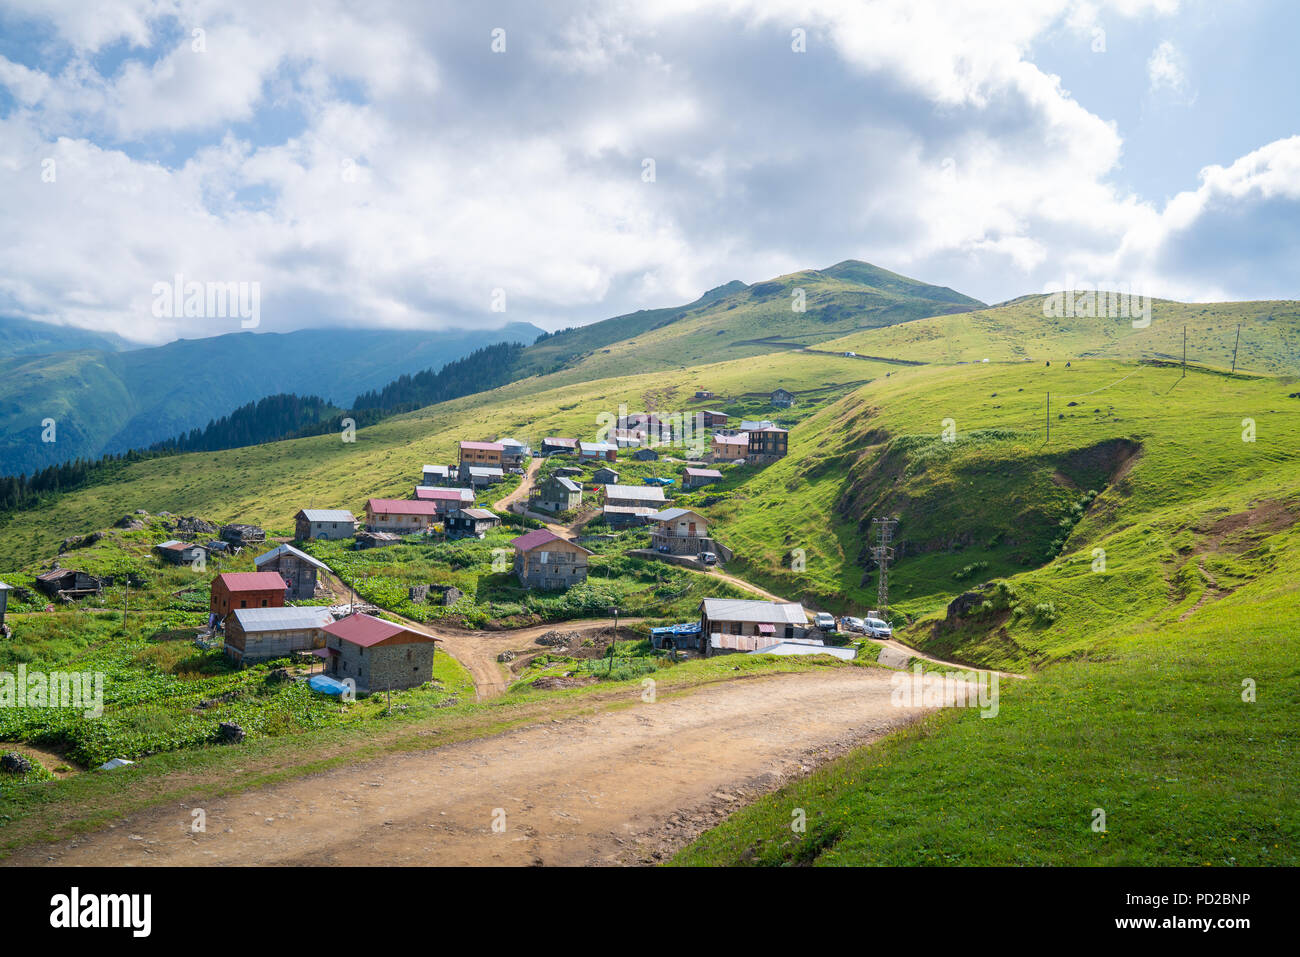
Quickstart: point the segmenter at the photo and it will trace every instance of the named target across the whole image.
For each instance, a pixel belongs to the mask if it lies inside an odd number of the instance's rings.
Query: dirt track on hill
[[[533,725],[491,737],[421,752],[398,754],[203,803],[207,832],[191,834],[192,806],[173,803],[143,812],[75,840],[23,849],[3,862],[7,865],[565,865],[653,863],[668,856],[745,803],[851,747],[867,743],[919,716],[920,710],[891,706],[889,674],[876,669],[844,669],[724,681],[647,704],[630,688],[632,706]]]

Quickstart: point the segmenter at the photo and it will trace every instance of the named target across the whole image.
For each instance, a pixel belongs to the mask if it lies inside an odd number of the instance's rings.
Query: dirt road
[[[205,802],[206,833],[191,834],[192,806],[166,804],[72,841],[23,849],[4,862],[9,865],[297,865],[301,864],[400,865],[565,865],[649,863],[666,857],[743,804],[849,747],[866,743],[915,718],[921,711],[891,706],[889,674],[874,669],[843,669],[727,681],[647,704],[633,688],[631,707],[536,725],[484,739],[398,755]]]

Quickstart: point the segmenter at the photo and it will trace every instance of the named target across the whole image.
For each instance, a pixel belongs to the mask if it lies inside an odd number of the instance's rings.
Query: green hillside
[[[806,270],[752,285],[733,282],[706,293],[701,299],[685,307],[642,311],[552,336],[526,351],[521,372],[553,372],[568,364],[565,381],[623,375],[630,371],[674,369],[822,343],[855,331],[885,327],[921,318],[978,309],[984,304],[947,288],[925,284],[852,259],[823,270]],[[796,290],[803,290],[803,311],[793,310]]]
[[[1237,368],[1272,375],[1300,374],[1300,303],[1294,300],[1220,303],[1183,303],[1153,299],[1149,326],[1134,328],[1132,317],[1045,317],[1043,296],[1027,296],[1002,305],[955,315],[937,316],[882,329],[857,332],[820,344],[821,349],[942,364],[1003,360],[1066,361],[1077,358],[1104,358],[1122,360],[1161,358],[1181,361],[1186,328],[1188,362],[1230,368],[1235,345],[1238,351]]]
[[[75,459],[144,448],[206,424],[248,402],[281,392],[321,395],[347,409],[359,393],[382,386],[402,374],[442,365],[498,340],[530,342],[542,331],[528,324],[514,323],[501,329],[478,332],[390,330],[306,330],[284,334],[243,332],[123,352],[95,350],[14,355],[0,359],[0,474],[16,474]],[[56,442],[41,442],[42,421],[51,417],[57,424]]]
[[[369,495],[408,495],[423,463],[452,460],[457,440],[510,434],[537,444],[546,435],[592,436],[619,404],[668,412],[717,407],[737,415],[772,417],[792,429],[789,456],[771,465],[729,467],[721,484],[676,499],[709,515],[713,534],[737,553],[727,572],[812,608],[859,614],[876,606],[876,570],[868,555],[874,517],[899,518],[889,589],[897,638],[933,656],[1024,674],[1002,680],[999,714],[987,720],[971,709],[946,709],[739,812],[683,853],[681,863],[1300,864],[1294,787],[1300,764],[1293,731],[1300,698],[1293,623],[1300,617],[1300,383],[1285,359],[1258,347],[1243,372],[1163,361],[1165,325],[1188,322],[1189,357],[1211,365],[1210,338],[1242,321],[1242,357],[1262,326],[1284,343],[1297,325],[1288,304],[1158,305],[1151,329],[1095,336],[1094,320],[1077,318],[1038,328],[1033,301],[889,325],[888,309],[832,314],[848,297],[895,296],[889,278],[842,267],[775,280],[775,290],[724,288],[695,314],[580,353],[552,352],[558,370],[382,421],[348,442],[329,436],[125,464],[113,482],[68,493],[42,509],[10,515],[0,530],[0,577],[26,583],[67,537],[102,529],[134,509],[261,523],[273,534],[289,534],[293,513],[304,506],[359,508]],[[348,580],[401,610],[407,584],[432,578],[463,584],[478,619],[502,622],[588,613],[611,597],[637,614],[681,617],[722,581],[689,571],[659,576],[620,551],[639,543],[634,534],[602,546],[596,563],[609,585],[556,598],[523,595],[488,571],[485,554],[505,533],[458,553],[412,543],[379,554],[321,550]],[[41,648],[16,645],[14,653],[110,653],[116,640],[94,611],[42,614],[23,606]],[[880,326],[847,338],[819,337],[814,302],[830,307],[826,325]],[[809,312],[797,321],[778,308],[795,285],[809,290]],[[286,699],[283,728],[310,730],[314,711]],[[183,748],[202,723],[158,718]],[[771,409],[765,394],[778,385],[797,393],[792,409]],[[197,613],[183,603],[165,609],[181,628]],[[727,359],[700,364],[711,334]],[[789,828],[795,807],[807,814],[807,832]],[[1104,832],[1090,826],[1099,807],[1110,821]],[[110,546],[93,546],[84,557],[113,556]],[[143,635],[130,666],[147,660]],[[706,403],[692,399],[701,387],[718,393]],[[411,706],[441,707],[442,693]]]

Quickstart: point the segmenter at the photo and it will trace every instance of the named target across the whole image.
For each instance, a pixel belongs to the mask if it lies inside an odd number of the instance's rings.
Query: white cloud
[[[1148,61],[1147,66],[1150,88],[1152,92],[1168,92],[1179,95],[1186,94],[1188,86],[1183,57],[1172,42],[1166,40],[1157,45]]]
[[[1045,31],[1175,13],[1175,0],[997,2],[726,0],[627,5],[587,0],[563,16],[527,2],[431,9],[381,1],[359,14],[343,2],[315,4],[312,17],[292,3],[119,0],[114,17],[78,16],[79,4],[24,5],[25,15],[46,18],[63,44],[44,69],[0,59],[0,80],[15,102],[0,131],[0,312],[52,318],[151,341],[229,331],[218,322],[158,322],[148,312],[152,283],[172,277],[262,283],[263,328],[285,329],[331,322],[402,325],[530,320],[554,327],[690,298],[709,286],[858,257],[991,298],[1022,294],[1068,273],[1123,276],[1138,269],[1178,286],[1191,275],[1171,250],[1225,203],[1287,203],[1293,146],[1207,172],[1200,187],[1161,210],[1111,184],[1124,144],[1115,124],[1083,107],[1027,54]],[[103,50],[128,44],[126,62],[98,69]],[[508,28],[508,53],[490,53],[489,30]],[[790,51],[792,26],[808,30],[808,53]],[[493,288],[507,289],[506,316],[487,309]],[[189,29],[206,30],[206,53],[191,51]],[[56,162],[57,182],[41,182],[44,158]],[[645,157],[656,159],[656,182],[641,181]]]

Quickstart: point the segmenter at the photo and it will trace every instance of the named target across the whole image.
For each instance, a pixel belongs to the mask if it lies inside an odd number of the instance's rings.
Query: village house
[[[502,450],[501,463],[504,468],[522,468],[531,456],[531,449],[524,443],[509,437],[499,439]]]
[[[541,455],[546,456],[554,454],[572,454],[577,452],[577,439],[558,437],[548,437],[543,439],[541,446]]]
[[[639,448],[632,454],[632,458],[637,461],[656,461],[660,458],[658,452],[651,448]]]
[[[616,422],[615,428],[626,431],[638,432],[643,436],[643,440],[653,445],[671,444],[673,440],[673,427],[671,421],[663,418],[656,413],[642,412],[620,416]]]
[[[500,443],[492,442],[462,441],[459,444],[459,462],[463,474],[464,467],[468,465],[501,467],[504,448]]]
[[[788,450],[788,431],[774,426],[747,433],[748,439],[748,447],[745,461],[752,463],[770,462],[785,456]]]
[[[460,508],[474,504],[474,490],[467,488],[447,488],[423,486],[417,486],[414,491],[414,498],[418,501],[433,503],[437,516],[442,517]]]
[[[446,518],[445,527],[447,534],[452,537],[483,537],[487,531],[500,525],[502,520],[489,510],[476,508],[462,508],[453,512]]]
[[[707,400],[716,397],[714,392],[706,390],[698,390],[694,395],[695,400]]]
[[[622,449],[639,447],[647,437],[644,431],[635,429],[621,429],[615,428],[610,430],[607,441]]]
[[[236,523],[221,526],[219,534],[220,539],[240,548],[245,546],[264,542],[266,537],[263,529],[258,526]]]
[[[582,501],[582,490],[579,484],[564,476],[552,475],[534,487],[530,495],[529,508],[556,513],[578,508]]]
[[[259,572],[277,572],[286,583],[286,600],[311,600],[315,596],[318,572],[329,572],[327,565],[288,544],[280,544],[275,548],[255,558],[255,566]]]
[[[504,470],[498,466],[478,466],[466,464],[461,464],[459,471],[459,480],[475,489],[491,486],[504,480]]]
[[[618,446],[608,442],[579,442],[579,461],[616,461],[617,457]]]
[[[602,490],[602,515],[608,525],[615,526],[645,524],[666,501],[662,486],[635,486],[614,484],[604,486]]]
[[[161,559],[176,565],[191,565],[199,561],[206,561],[209,551],[208,547],[195,543],[188,543],[173,539],[154,546],[154,550],[158,553]]]
[[[742,420],[739,429],[731,431],[736,432],[746,432],[777,427],[773,421],[764,419],[765,420]]]
[[[439,508],[441,501],[382,499],[374,498],[367,501],[365,510],[367,527],[371,531],[391,532],[401,534],[418,534],[427,532],[445,510]]]
[[[357,524],[355,516],[349,510],[333,509],[302,509],[295,516],[295,537],[297,541],[322,540],[335,540],[353,537],[355,533]]]
[[[210,588],[210,614],[218,620],[224,620],[230,612],[242,608],[275,608],[284,606],[287,585],[278,573],[272,572],[222,573],[213,579]]]
[[[748,433],[743,432],[738,434],[717,433],[713,435],[711,443],[711,456],[714,462],[727,462],[744,459],[749,453],[749,442]]]
[[[789,391],[782,388],[778,388],[771,393],[770,400],[773,407],[786,408],[793,406],[795,399],[794,394]]]
[[[15,588],[0,580],[0,634],[7,638],[9,635],[9,630],[5,623],[5,618],[9,593]]]
[[[599,485],[618,484],[619,473],[613,469],[606,466],[596,470],[593,476],[593,482]]]
[[[709,536],[706,518],[699,513],[686,508],[671,508],[651,514],[649,518],[653,524],[651,530],[651,546],[657,551],[675,555],[696,556],[703,552],[715,551],[713,541]]]
[[[683,488],[689,490],[703,487],[721,480],[723,476],[720,470],[688,467],[683,472]]]
[[[704,410],[700,415],[703,428],[707,429],[714,428],[726,428],[729,417],[728,414],[711,410]]]
[[[431,680],[436,644],[440,639],[430,634],[364,614],[355,614],[324,626],[325,647],[313,652],[326,661],[325,673],[339,681],[353,680],[358,694],[407,689],[420,686]]]
[[[429,465],[423,465],[421,484],[425,486],[444,486],[449,484],[452,479],[452,470],[451,466]]]
[[[706,598],[700,603],[700,653],[706,656],[736,652],[750,652],[777,645],[784,641],[802,639],[808,631],[808,618],[801,604],[753,600],[720,599]]]
[[[35,587],[48,596],[54,598],[78,598],[98,593],[102,588],[101,580],[82,571],[73,569],[57,568],[35,576]]]
[[[335,620],[329,609],[323,606],[235,608],[226,620],[224,650],[226,656],[233,664],[250,663],[276,659],[300,652],[324,647],[325,641],[324,627]]]
[[[515,551],[515,571],[520,582],[524,587],[550,590],[569,587],[586,579],[588,571],[588,558],[594,553],[582,546],[562,538],[547,529],[537,529],[515,539],[511,543]]]

